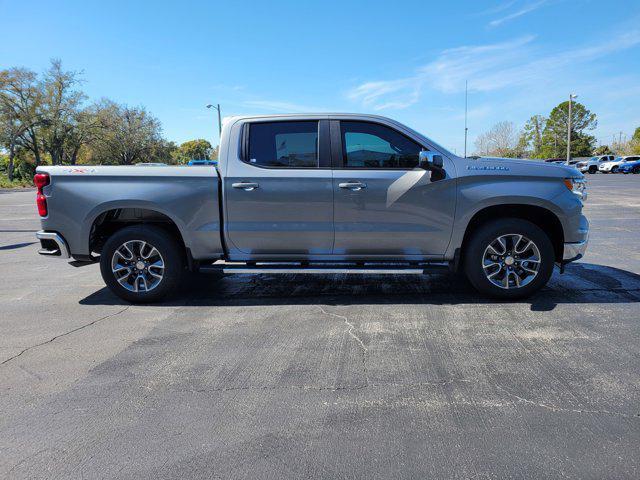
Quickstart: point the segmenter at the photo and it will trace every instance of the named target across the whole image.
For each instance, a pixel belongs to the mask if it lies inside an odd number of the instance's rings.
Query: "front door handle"
[[[238,189],[242,189],[246,191],[251,191],[260,187],[258,183],[248,182],[240,182],[238,183],[234,183],[233,182],[232,187]]]
[[[348,189],[352,191],[358,191],[363,189],[367,187],[368,186],[364,183],[360,182],[345,182],[343,183],[339,183],[339,188],[346,189]]]

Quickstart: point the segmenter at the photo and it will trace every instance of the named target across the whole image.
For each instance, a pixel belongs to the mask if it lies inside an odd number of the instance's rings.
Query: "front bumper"
[[[39,254],[47,256],[52,256],[57,258],[68,259],[70,258],[70,254],[68,246],[63,237],[59,233],[41,230],[36,233],[36,236],[40,242],[42,247],[38,252]]]
[[[563,259],[563,263],[568,263],[579,259],[583,257],[588,245],[588,236],[585,240],[580,242],[564,243]]]

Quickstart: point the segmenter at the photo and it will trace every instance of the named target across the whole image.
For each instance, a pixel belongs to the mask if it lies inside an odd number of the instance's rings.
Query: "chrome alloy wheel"
[[[117,248],[113,255],[111,263],[113,275],[121,286],[130,291],[135,292],[149,292],[158,286],[162,280],[164,275],[164,261],[162,256],[158,250],[152,245],[142,240],[132,240],[124,243]]]
[[[486,278],[493,284],[504,289],[522,288],[532,282],[536,277],[540,269],[541,261],[540,251],[534,242],[520,234],[506,234],[495,239],[485,249],[482,260],[482,265]]]

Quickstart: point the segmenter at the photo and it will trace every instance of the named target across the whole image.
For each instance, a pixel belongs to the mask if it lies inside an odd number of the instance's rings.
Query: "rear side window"
[[[249,124],[248,155],[246,161],[251,164],[264,167],[289,168],[318,168],[318,121],[301,121],[299,122],[275,122],[255,123]]]
[[[344,163],[344,168],[387,169],[410,169],[418,166],[419,152],[424,149],[419,145],[394,129],[374,123],[340,121]]]

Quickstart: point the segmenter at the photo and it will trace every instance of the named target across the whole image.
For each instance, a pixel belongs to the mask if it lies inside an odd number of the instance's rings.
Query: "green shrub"
[[[35,175],[35,163],[30,159],[25,159],[17,157],[14,160],[13,180],[21,184],[27,184],[32,185],[33,176]],[[8,165],[9,161],[8,156],[0,155],[0,175],[8,182]]]
[[[28,160],[17,159],[14,163],[14,178],[17,180],[33,182],[32,181],[35,174],[35,163]]]
[[[0,175],[0,188],[14,188],[33,187],[33,182],[31,180],[14,179],[13,183],[9,181],[6,173],[2,172]]]

